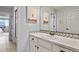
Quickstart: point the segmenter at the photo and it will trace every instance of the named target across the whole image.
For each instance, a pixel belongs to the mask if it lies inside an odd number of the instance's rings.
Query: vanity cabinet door
[[[31,52],[37,52],[37,43],[34,42],[30,42],[30,48]]]
[[[41,46],[38,46],[37,49],[38,52],[51,52],[49,50]]]
[[[56,45],[53,45],[53,52],[74,52],[70,50]]]
[[[41,39],[38,39],[38,45],[39,45],[46,48],[50,50],[51,48],[51,43],[48,42]]]
[[[38,52],[50,52],[51,48],[51,43],[48,42],[41,39],[38,39],[38,47],[37,48]]]

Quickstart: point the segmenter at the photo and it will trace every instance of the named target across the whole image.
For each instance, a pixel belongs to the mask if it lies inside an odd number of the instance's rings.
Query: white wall
[[[40,20],[40,7],[38,6],[28,6],[27,9],[27,18],[31,18],[33,19],[33,18],[36,19],[37,19],[37,23],[36,24],[32,24],[28,23],[30,29],[28,30],[31,31],[39,31],[40,29],[40,22],[39,24]],[[34,17],[32,18],[31,15],[32,14],[34,14]]]
[[[73,7],[64,7],[58,10],[57,10],[56,14],[57,12],[57,31],[62,32],[66,32],[75,33],[79,33],[79,24],[78,26],[79,22],[79,7],[73,6],[75,7],[71,6]],[[69,28],[69,30],[66,30],[66,28]]]
[[[24,52],[29,51],[29,39],[28,38],[29,34],[28,31],[29,33],[29,28],[27,23],[26,20],[26,7],[24,6],[19,6],[18,9],[18,13],[17,26],[17,51],[20,52]]]
[[[9,40],[13,41],[15,44],[15,19],[14,14],[15,16],[14,11],[14,7],[12,7],[10,12],[9,23]]]

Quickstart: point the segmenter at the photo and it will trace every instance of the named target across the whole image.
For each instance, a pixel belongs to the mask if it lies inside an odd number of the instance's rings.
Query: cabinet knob
[[[38,49],[39,49],[38,45],[37,48]]]
[[[66,30],[69,30],[69,28],[66,28]]]
[[[37,45],[34,46],[37,47]]]
[[[34,38],[31,39],[34,40]]]
[[[52,26],[55,27],[55,25]]]

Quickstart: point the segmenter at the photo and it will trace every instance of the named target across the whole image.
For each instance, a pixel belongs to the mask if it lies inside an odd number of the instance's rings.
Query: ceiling
[[[58,10],[64,7],[65,6],[43,6],[43,8],[44,8],[52,10]]]
[[[0,16],[9,16],[9,15],[11,11],[12,6],[0,6]]]
[[[65,6],[51,6],[50,8],[57,9],[59,9]]]

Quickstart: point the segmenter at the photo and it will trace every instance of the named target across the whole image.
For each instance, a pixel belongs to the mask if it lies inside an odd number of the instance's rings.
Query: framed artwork
[[[27,7],[27,23],[34,24],[38,23],[37,22],[37,14],[38,10],[37,12],[36,8],[29,6],[31,7]]]
[[[48,24],[48,18],[46,16],[44,20],[43,19],[43,24]]]
[[[43,24],[48,24],[49,13],[45,11],[44,10],[43,17]]]

